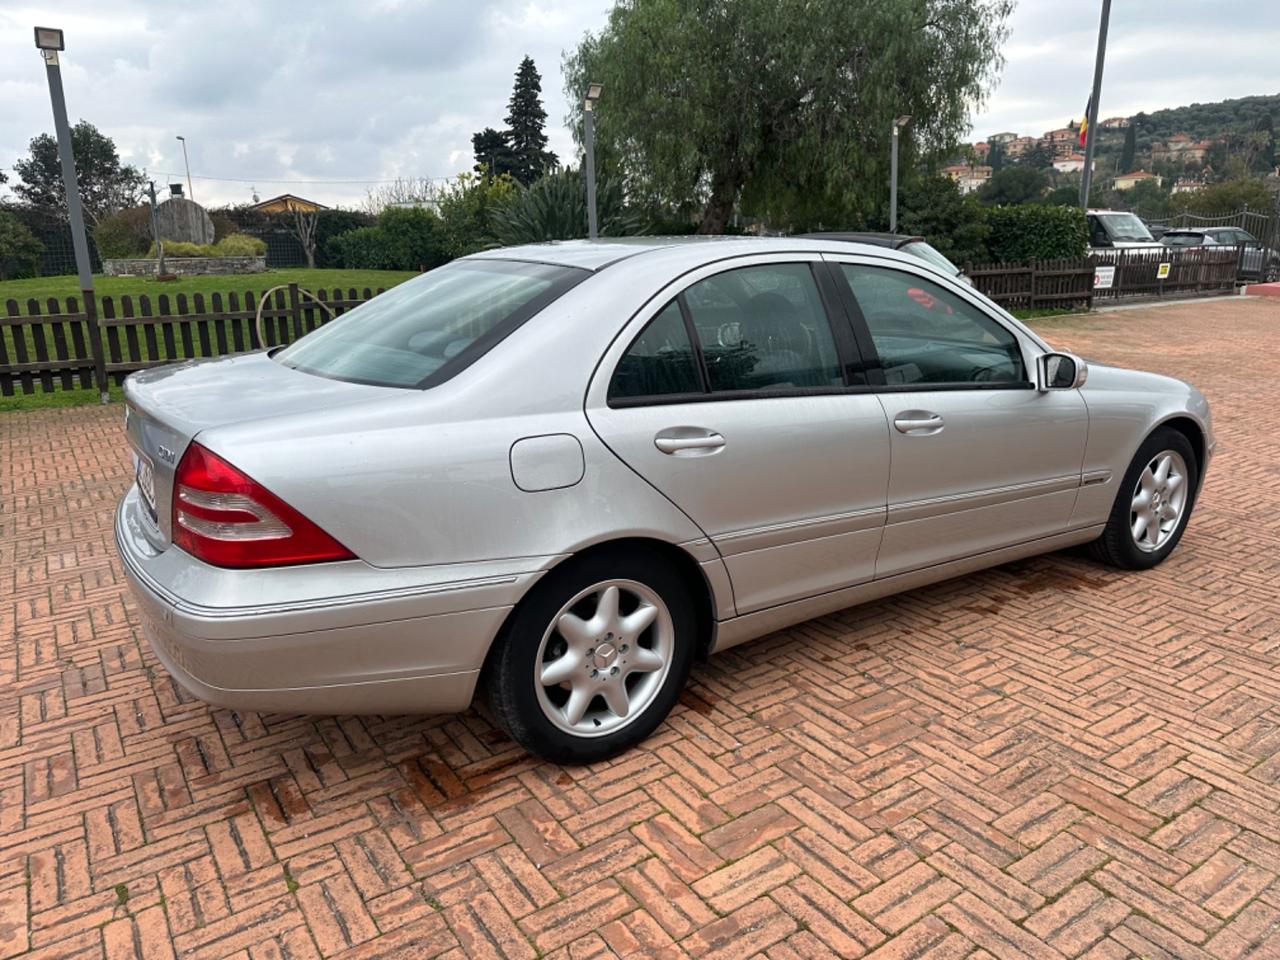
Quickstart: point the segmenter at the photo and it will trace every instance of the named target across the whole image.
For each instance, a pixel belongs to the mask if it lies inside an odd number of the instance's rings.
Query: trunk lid
[[[160,367],[135,373],[125,381],[125,430],[133,454],[135,477],[140,493],[140,525],[153,545],[164,550],[171,542],[171,511],[175,470],[188,444],[204,429],[228,424],[276,418],[378,400],[405,393],[401,390],[337,381],[294,370],[272,360],[265,352]]]

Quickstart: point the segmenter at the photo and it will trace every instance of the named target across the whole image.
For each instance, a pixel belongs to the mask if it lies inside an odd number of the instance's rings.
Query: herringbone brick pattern
[[[1163,568],[1141,576],[1110,571],[1071,554],[1023,562],[813,622],[739,648],[698,668],[677,712],[643,748],[597,768],[560,769],[528,759],[475,711],[456,718],[244,716],[196,703],[176,688],[147,649],[110,542],[110,512],[129,480],[118,407],[4,415],[0,427],[0,956],[196,958],[435,957],[999,957],[1280,957],[1280,441],[1275,430],[1280,303],[1231,300],[1149,308],[1044,327],[1049,337],[1090,357],[1180,374],[1202,386],[1214,404],[1222,449],[1183,546]]]

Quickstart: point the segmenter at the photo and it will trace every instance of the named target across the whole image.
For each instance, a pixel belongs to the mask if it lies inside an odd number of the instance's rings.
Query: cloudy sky
[[[403,176],[445,177],[471,167],[470,135],[485,125],[500,126],[515,69],[525,52],[533,56],[543,75],[551,147],[563,157],[572,155],[560,69],[561,53],[604,22],[610,0],[220,0],[214,3],[157,3],[152,0],[0,0],[0,168],[9,171],[33,135],[52,128],[44,72],[31,38],[34,24],[61,26],[68,35],[63,67],[70,117],[89,119],[114,139],[122,155],[163,183],[183,175],[180,133],[187,137],[196,198],[206,204],[239,203],[288,191],[330,204],[357,205],[373,182]],[[1280,46],[1280,17],[1256,0],[1165,0],[1158,4],[1119,1],[1113,12],[1101,115],[1108,116],[1280,90],[1275,58]],[[1081,115],[1090,87],[1100,1],[1020,0],[1011,19],[1005,69],[989,102],[975,108],[974,138],[1003,130],[1037,134]]]

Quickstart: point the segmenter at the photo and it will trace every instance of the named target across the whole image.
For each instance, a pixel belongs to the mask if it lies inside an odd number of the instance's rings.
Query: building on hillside
[[[1176,180],[1171,189],[1171,193],[1175,194],[1195,192],[1204,186],[1204,182],[1198,178],[1188,177],[1181,177]]]
[[[1021,157],[1033,148],[1038,142],[1036,138],[1026,136],[1019,137],[1007,142],[1005,150],[1006,156],[1012,159],[1016,159]]]
[[[986,138],[987,142],[991,144],[1007,144],[1016,139],[1017,139],[1017,134],[1013,132],[1002,132],[993,134]]]
[[[1209,150],[1214,144],[1209,140],[1196,141],[1184,133],[1178,133],[1152,146],[1152,163],[1169,162],[1177,164],[1204,163]]]
[[[992,167],[984,165],[956,164],[943,168],[941,173],[957,183],[962,194],[972,193],[978,189],[992,177]]]
[[[1125,117],[1112,117],[1098,122],[1101,129],[1114,130],[1122,130],[1127,128],[1130,124],[1129,118]]]
[[[290,213],[294,212],[311,213],[329,208],[324,205],[290,194],[283,194],[252,205],[248,209],[254,212],[270,214]]]
[[[975,156],[980,161],[985,161],[989,154],[990,146],[988,142],[978,142],[971,145]]]
[[[1055,159],[1063,158],[1073,153],[1078,149],[1079,131],[1073,122],[1066,127],[1048,131],[1040,138],[1040,142],[1047,146],[1053,153]]]
[[[1070,173],[1083,171],[1085,164],[1085,159],[1084,155],[1077,153],[1072,153],[1064,157],[1054,160],[1053,165],[1054,169],[1061,173]],[[1096,171],[1096,161],[1093,169]]]
[[[1135,171],[1117,176],[1114,180],[1114,189],[1118,191],[1125,191],[1133,188],[1142,182],[1153,181],[1158,187],[1162,182],[1162,178],[1152,173],[1144,171]]]

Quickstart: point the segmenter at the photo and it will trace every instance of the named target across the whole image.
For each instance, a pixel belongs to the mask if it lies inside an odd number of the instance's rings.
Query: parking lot
[[[315,957],[860,957],[1280,957],[1280,380],[1277,376],[1280,300],[1229,298],[1125,310],[1041,325],[1046,337],[1091,359],[1175,374],[1200,386],[1212,402],[1221,449],[1186,537],[1167,564],[1148,574],[1119,573],[1068,553],[1021,562],[824,618],[745,645],[697,668],[680,707],[645,747],[596,768],[560,768],[528,759],[475,710],[459,717],[314,718],[212,710],[179,691],[147,648],[111,540],[111,511],[131,479],[119,404],[0,416],[0,956],[303,959]]]

